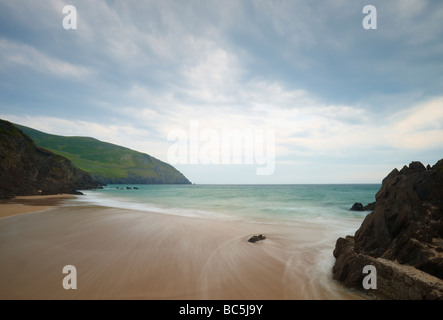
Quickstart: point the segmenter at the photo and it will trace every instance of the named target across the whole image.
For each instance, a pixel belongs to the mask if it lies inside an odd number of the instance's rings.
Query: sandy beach
[[[31,196],[20,196],[10,199],[0,200],[0,219],[9,216],[19,214],[36,212],[44,210],[59,205],[63,200],[68,199],[72,199],[76,197],[74,195],[66,194],[59,194],[57,195]]]
[[[361,299],[365,297],[357,293],[347,290],[331,279],[330,270],[333,261],[332,250],[334,243],[325,238],[323,230],[317,225],[294,226],[213,220],[88,205],[76,205],[75,199],[60,197],[24,198],[13,200],[21,203],[4,203],[0,205],[1,218],[0,223],[0,299],[218,299],[259,299],[266,300],[279,299]],[[74,265],[77,271],[77,289],[65,290],[62,284],[65,275],[62,271],[65,265]],[[260,234],[267,236],[265,240],[255,243],[248,243],[249,236]],[[13,214],[28,211],[39,211],[29,214]]]

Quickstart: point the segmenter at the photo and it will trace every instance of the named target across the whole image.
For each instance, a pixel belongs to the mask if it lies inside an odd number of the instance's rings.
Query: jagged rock
[[[0,198],[10,198],[21,195],[34,195],[68,193],[75,193],[79,190],[84,190],[98,187],[101,185],[93,179],[89,174],[73,166],[69,160],[37,146],[31,139],[15,126],[9,122],[0,119]]]
[[[261,234],[259,235],[255,235],[248,239],[248,242],[254,243],[258,241],[264,240],[267,238]]]
[[[366,216],[362,224],[353,237],[339,238],[333,253],[336,260],[333,270],[334,278],[341,281],[348,287],[361,288],[363,279],[362,266],[373,263],[381,267],[377,271],[378,276],[383,279],[398,279],[381,284],[382,290],[372,290],[374,294],[385,298],[396,299],[421,297],[427,299],[443,299],[443,159],[427,170],[420,162],[413,162],[399,171],[395,169],[383,180],[382,185],[376,196],[376,201],[373,212]],[[409,285],[404,285],[394,281],[406,281]],[[408,269],[408,276],[401,273]]]

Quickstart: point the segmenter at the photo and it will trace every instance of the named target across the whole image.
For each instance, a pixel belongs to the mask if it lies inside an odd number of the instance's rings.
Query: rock
[[[382,185],[376,196],[376,202],[372,213],[368,214],[354,236],[348,236],[337,240],[335,249],[333,253],[336,261],[332,271],[334,278],[344,283],[347,287],[358,288],[362,289],[362,267],[371,263],[377,267],[378,283],[381,289],[371,290],[376,296],[392,299],[415,298],[436,299],[443,299],[443,159],[427,170],[420,162],[413,162],[399,171],[395,169],[383,180]]]
[[[76,193],[76,190],[83,190],[95,188],[101,186],[89,174],[73,166],[69,160],[59,155],[57,155],[47,150],[36,146],[32,140],[19,129],[8,121],[0,120],[0,198],[9,198],[22,195],[43,195],[65,193]]]
[[[258,241],[264,240],[267,238],[261,234],[259,235],[255,235],[250,238],[249,238],[248,242],[254,243]]]
[[[371,202],[373,203],[370,203],[363,207],[363,211],[373,211],[375,208],[375,202]]]
[[[362,203],[354,203],[352,207],[349,209],[352,211],[363,211],[363,207]]]
[[[354,203],[352,207],[349,209],[352,211],[370,211],[374,210],[375,204],[375,202],[371,203],[370,203],[365,206],[362,205],[362,203]]]
[[[409,166],[404,166],[402,170],[402,171],[399,172],[402,174],[406,173],[419,172],[426,171],[426,169],[424,165],[420,162],[416,161],[412,162],[411,162]]]
[[[126,187],[127,190],[132,190],[132,188],[130,187]]]

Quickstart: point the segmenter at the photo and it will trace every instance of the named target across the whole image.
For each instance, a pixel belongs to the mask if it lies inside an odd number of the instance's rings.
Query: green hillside
[[[21,125],[16,125],[26,134],[33,139],[36,144],[41,147],[68,158],[77,167],[89,173],[98,181],[105,184],[111,184],[113,183],[122,184],[190,184],[190,181],[182,174],[172,166],[146,154],[141,153],[130,149],[88,137],[70,137],[47,134]]]

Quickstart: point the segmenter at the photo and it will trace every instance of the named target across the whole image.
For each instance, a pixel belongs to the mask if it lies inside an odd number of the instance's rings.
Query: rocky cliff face
[[[15,126],[9,122],[0,119],[0,198],[9,198],[20,195],[56,194],[61,193],[76,193],[76,190],[82,190],[100,187],[99,185],[90,175],[79,169],[74,167],[68,159],[36,146],[33,141]]]
[[[362,281],[365,276],[362,272],[364,266],[371,264],[376,267],[378,288],[370,292],[375,295],[382,298],[397,299],[443,299],[443,159],[433,166],[425,168],[420,162],[413,162],[408,166],[404,166],[399,172],[396,168],[383,180],[382,186],[377,194],[374,209],[364,220],[361,226],[354,235],[338,239],[333,253],[336,260],[333,270],[334,278],[353,288],[362,288]]]

